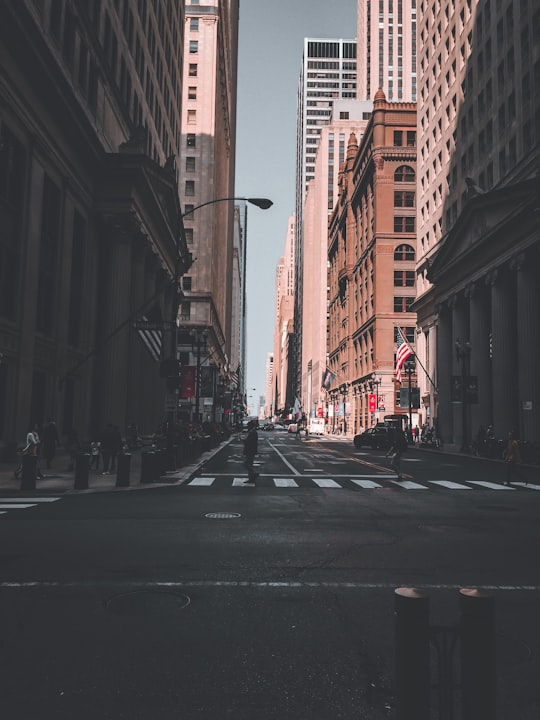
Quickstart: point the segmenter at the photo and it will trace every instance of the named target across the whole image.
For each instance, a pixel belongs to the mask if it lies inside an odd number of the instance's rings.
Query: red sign
[[[182,366],[182,373],[181,398],[190,398],[195,397],[196,366]]]
[[[369,394],[369,400],[368,398],[369,404],[369,411],[371,412],[375,412],[377,408],[376,405],[376,395],[374,394]]]
[[[318,418],[322,418],[323,416],[323,409],[324,408],[321,407],[317,408],[317,416]]]

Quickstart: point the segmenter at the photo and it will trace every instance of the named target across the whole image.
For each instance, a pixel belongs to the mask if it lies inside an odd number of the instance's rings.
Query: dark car
[[[368,429],[363,433],[354,437],[353,442],[356,448],[360,448],[366,446],[375,449],[387,449],[390,445],[392,428],[385,426],[375,426]]]

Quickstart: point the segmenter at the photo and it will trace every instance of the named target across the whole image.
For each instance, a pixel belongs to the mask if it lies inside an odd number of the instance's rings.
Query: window
[[[190,21],[190,31],[198,31],[199,29],[199,18],[191,18]]]
[[[401,327],[400,329],[406,340],[410,344],[415,344],[415,327]],[[398,339],[398,329],[396,326],[394,329],[394,342],[397,343]]]
[[[394,287],[414,287],[415,283],[415,272],[411,270],[404,271],[400,270],[398,271],[394,271]]]
[[[394,191],[394,207],[415,207],[415,193],[412,191]]]
[[[394,182],[415,182],[415,171],[409,166],[404,165],[397,168],[394,174]]]
[[[196,122],[196,110],[192,109],[188,109],[187,114],[187,123],[190,124],[195,124]]]
[[[197,77],[198,71],[198,65],[195,63],[190,63],[189,66],[189,76],[192,77]]]
[[[186,163],[185,168],[187,172],[194,172],[196,169],[196,158],[193,156],[189,156],[187,157],[186,158]]]
[[[415,252],[414,248],[410,245],[406,244],[402,244],[398,246],[394,252],[394,261],[415,261]]]
[[[186,143],[187,147],[196,147],[196,135],[192,133],[188,133],[186,137]]]
[[[416,131],[407,131],[407,146],[410,147],[415,147],[416,145]]]
[[[195,181],[191,180],[186,180],[185,183],[185,195],[188,196],[194,196],[195,194]]]
[[[192,277],[190,276],[183,276],[182,279],[182,289],[186,291],[191,291],[192,289]]]
[[[189,53],[194,54],[198,53],[198,41],[196,40],[190,40],[189,43]],[[190,67],[191,69],[191,64]]]
[[[403,144],[403,132],[400,130],[395,130],[393,134],[394,134],[394,146],[402,146]]]
[[[186,244],[191,245],[193,244],[194,233],[193,228],[185,228],[185,232]]]
[[[197,98],[197,87],[195,86],[189,86],[188,89],[188,99],[192,100],[196,100]]]
[[[405,312],[411,312],[411,306],[414,301],[414,297],[404,296],[394,296],[394,312],[398,313]]]
[[[180,319],[185,321],[190,319],[191,302],[183,301],[180,305]]]
[[[394,216],[394,232],[406,232],[408,233],[415,232],[415,216]]]

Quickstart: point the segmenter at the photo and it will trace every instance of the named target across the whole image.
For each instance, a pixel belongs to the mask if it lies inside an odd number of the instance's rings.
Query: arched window
[[[411,245],[407,244],[401,244],[395,249],[394,254],[394,261],[415,261],[415,250]]]
[[[394,175],[394,181],[397,182],[407,182],[407,183],[415,181],[415,173],[414,169],[409,166],[403,165],[397,168]]]

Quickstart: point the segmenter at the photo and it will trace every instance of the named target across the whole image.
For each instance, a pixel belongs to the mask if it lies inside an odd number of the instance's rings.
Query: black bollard
[[[129,487],[130,483],[130,472],[131,454],[121,454],[117,456],[117,466],[116,483],[116,487]]]
[[[156,467],[159,457],[157,452],[151,451],[142,453],[141,458],[141,468],[140,483],[153,483],[156,473]]]
[[[36,486],[37,464],[37,456],[33,455],[22,455],[21,462],[22,466],[21,483],[21,490],[35,490]]]
[[[89,468],[91,455],[87,453],[80,453],[76,455],[75,468],[75,474],[74,489],[81,490],[88,489],[89,473]]]
[[[463,720],[494,720],[496,716],[496,666],[494,604],[494,597],[489,593],[481,590],[462,588],[460,592],[461,672]]]
[[[395,690],[397,720],[429,720],[430,709],[429,636],[429,598],[420,590],[413,588],[396,588],[395,593]]]

